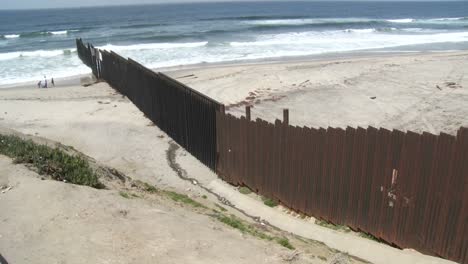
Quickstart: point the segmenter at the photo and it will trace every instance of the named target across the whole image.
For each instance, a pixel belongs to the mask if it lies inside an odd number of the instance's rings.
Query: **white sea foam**
[[[392,23],[411,23],[415,21],[416,20],[411,18],[407,18],[405,19],[393,19],[385,20]]]
[[[454,18],[441,18],[433,19],[431,20],[438,21],[456,21],[463,20],[467,19],[464,17],[456,17]]]
[[[17,34],[11,34],[9,35],[5,35],[3,36],[7,39],[11,39],[18,38],[21,36]]]
[[[433,29],[416,28],[404,28],[399,30],[403,31],[401,32],[405,32],[422,33],[434,33],[441,32]]]
[[[191,43],[157,43],[137,44],[133,45],[123,46],[108,44],[104,46],[100,47],[101,49],[118,52],[119,51],[125,51],[148,50],[153,50],[166,49],[187,48],[191,48],[200,47],[204,46],[208,44],[208,42],[193,42]]]
[[[68,33],[68,31],[66,30],[62,30],[64,31],[55,31],[47,32],[53,35],[63,35]]]
[[[265,35],[259,37],[256,41],[244,42],[231,42],[230,45],[234,47],[273,46],[278,47],[282,45],[284,50],[298,48],[307,51],[346,51],[392,47],[398,46],[450,42],[464,42],[468,41],[468,32],[444,33],[433,34],[405,35],[386,34],[382,33],[376,34],[372,32],[363,32],[350,34],[346,32],[334,31],[329,31],[325,32],[314,32],[288,33]]]
[[[56,68],[51,67],[47,69],[41,69],[37,67],[25,73],[17,73],[6,76],[0,76],[0,85],[9,85],[13,84],[33,82],[35,83],[39,80],[41,80],[44,75],[48,77],[53,77],[57,84],[57,79],[91,73],[91,69],[84,65],[80,62],[72,67]]]
[[[62,55],[66,55],[76,51],[76,49],[65,49],[63,50],[47,50],[25,51],[12,52],[4,53],[0,53],[0,61],[2,61],[16,59],[24,57],[53,57]]]
[[[352,33],[370,33],[378,31],[374,28],[370,28],[368,29],[348,29],[344,30],[345,32]]]
[[[242,23],[253,25],[292,25],[325,24],[329,23],[332,24],[344,24],[349,23],[370,22],[375,21],[374,19],[360,18],[326,18],[322,19],[316,18],[318,19],[269,19],[263,20],[245,21]]]
[[[455,17],[453,18],[442,18],[420,19],[411,18],[393,19],[381,19],[359,18],[326,18],[322,19],[318,18],[294,19],[277,19],[253,20],[242,21],[243,24],[255,25],[260,26],[284,26],[291,25],[289,26],[300,25],[310,25],[333,24],[344,24],[367,23],[377,23],[381,22],[401,24],[415,23],[432,24],[440,24],[463,23],[468,22],[468,17]]]

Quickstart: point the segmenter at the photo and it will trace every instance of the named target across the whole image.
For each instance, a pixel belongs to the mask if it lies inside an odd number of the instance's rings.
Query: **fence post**
[[[246,115],[246,119],[249,121],[251,121],[251,106],[247,106],[245,107]]]
[[[290,125],[289,124],[289,110],[287,109],[283,109],[283,124],[286,126]]]

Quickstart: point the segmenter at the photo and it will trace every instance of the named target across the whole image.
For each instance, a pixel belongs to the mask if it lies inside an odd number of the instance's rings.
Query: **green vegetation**
[[[136,180],[132,182],[132,186],[149,193],[153,194],[157,194],[168,197],[173,200],[173,201],[178,202],[192,206],[196,208],[203,208],[207,209],[207,207],[200,203],[194,200],[187,196],[188,195],[178,193],[173,191],[161,190],[150,184],[139,180]],[[201,196],[206,199],[208,197],[205,195]],[[131,194],[135,197],[139,197],[137,195]]]
[[[221,211],[226,212],[227,210],[227,209],[223,207],[218,204],[215,204],[215,206],[219,208]]]
[[[207,199],[207,196],[206,195],[202,195],[203,200],[204,199]]]
[[[374,236],[370,234],[363,233],[359,233],[360,236],[365,238],[379,242],[380,242],[380,240]]]
[[[75,184],[88,186],[100,189],[106,187],[101,183],[100,183],[96,174],[91,168],[88,162],[84,159],[80,157],[71,155],[57,148],[52,148],[45,145],[40,145],[35,143],[31,140],[25,140],[16,136],[6,135],[0,135],[0,153],[14,159],[14,163],[31,165],[42,175],[48,175],[55,180],[64,181]]]
[[[238,189],[240,193],[245,194],[249,194],[253,192],[247,187],[243,186]]]
[[[150,193],[157,193],[158,191],[159,190],[155,187],[145,182],[143,182],[143,190]]]
[[[119,195],[127,199],[131,199],[131,197],[128,193],[121,191],[120,190]]]
[[[250,225],[246,223],[242,220],[233,215],[229,216],[223,215],[224,214],[219,214],[218,216],[217,214],[217,219],[221,222],[234,228],[239,230],[244,233],[246,233],[259,238],[267,240],[273,240],[274,238],[264,233],[257,230],[257,229]]]
[[[234,228],[237,229],[243,233],[249,234],[253,236],[261,239],[270,241],[274,240],[280,245],[289,249],[294,249],[287,238],[274,237],[267,234],[258,230],[258,229],[233,215],[227,216],[223,214],[217,214],[215,217],[221,222]]]
[[[270,207],[274,207],[278,205],[278,202],[275,200],[268,198],[262,198],[263,201],[265,205],[269,206]]]
[[[163,193],[173,200],[177,202],[179,202],[190,205],[194,207],[201,208],[207,208],[207,207],[200,203],[192,199],[186,195],[171,191],[163,191]]]
[[[320,226],[328,228],[339,231],[350,232],[350,229],[348,227],[340,225],[335,225],[322,220],[316,219],[315,222],[315,224],[320,225]]]
[[[278,238],[277,240],[278,244],[282,245],[282,246],[292,250],[295,248],[292,246],[287,238]]]

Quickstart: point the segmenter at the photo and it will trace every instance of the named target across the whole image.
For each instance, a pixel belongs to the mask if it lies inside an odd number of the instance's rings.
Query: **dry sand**
[[[254,103],[253,116],[271,120],[281,116],[281,109],[286,106],[290,109],[290,123],[297,125],[320,126],[372,125],[420,131],[430,129],[454,133],[460,125],[467,125],[468,108],[466,102],[468,98],[466,73],[468,53],[448,53],[391,57],[356,58],[328,61],[291,62],[178,70],[168,74],[230,106],[229,111],[241,115],[245,103]],[[200,187],[208,189],[232,203],[229,212],[245,218],[258,217],[283,230],[323,242],[328,246],[374,263],[451,263],[444,260],[419,254],[411,250],[400,250],[360,237],[353,233],[342,233],[313,224],[313,219],[300,219],[283,208],[267,208],[257,197],[242,195],[233,187],[223,182],[184,150],[177,147],[167,135],[151,124],[133,104],[103,83],[87,87],[75,87],[48,89],[14,89],[0,90],[0,126],[14,129],[24,133],[44,137],[70,145],[101,163],[119,170],[130,177],[154,184],[161,188],[172,188],[194,197],[206,194],[209,202],[219,202],[217,197]],[[124,241],[117,242],[123,262],[133,262],[132,257],[158,255],[159,262],[171,263],[173,257],[180,262],[193,262],[198,259],[213,263],[227,262],[242,263],[281,261],[282,248],[265,251],[270,245],[248,239],[228,228],[223,229],[223,234],[209,234],[213,241],[213,251],[201,253],[195,244],[183,251],[184,241],[200,235],[190,223],[210,226],[209,219],[186,212],[188,221],[178,221],[181,216],[175,213],[160,221],[155,220],[160,214],[151,210],[179,210],[166,205],[149,205],[144,202],[124,201],[110,191],[97,191],[87,188],[34,180],[33,175],[18,177],[21,187],[7,201],[0,195],[0,211],[13,213],[2,214],[0,221],[10,219],[0,226],[0,254],[14,257],[11,263],[27,263],[22,259],[16,259],[22,254],[31,258],[41,256],[47,261],[58,255],[56,247],[63,244],[60,254],[66,263],[86,246],[68,241],[69,236],[79,239],[101,233],[92,241],[102,247],[87,248],[80,261],[90,255],[105,251],[110,260],[115,252],[108,240],[112,230],[103,227],[117,225]],[[64,212],[75,214],[78,209],[90,208],[90,213],[96,214],[92,221],[84,220],[62,230],[34,229],[36,217],[45,223],[55,215]],[[135,218],[122,218],[112,213],[125,204],[135,213]],[[150,240],[153,234],[158,242],[168,235],[161,248],[144,247],[141,252],[137,248]],[[3,158],[2,168],[9,166],[8,179],[27,173],[11,167]],[[46,197],[57,204],[48,211],[36,196]],[[185,231],[162,235],[155,234],[151,226],[157,226],[156,230],[174,229]],[[244,253],[230,253],[232,245],[245,243]],[[324,248],[311,246],[311,254],[322,255]],[[197,179],[196,184],[180,179],[181,175]],[[24,239],[16,247],[7,242],[13,239]],[[163,251],[174,252],[164,259]],[[172,169],[176,165],[183,169],[177,172]],[[13,215],[22,221],[13,221]],[[169,243],[174,239],[182,243]],[[65,226],[66,218],[59,227]]]
[[[287,62],[271,64],[257,64],[223,67],[212,67],[169,72],[170,75],[227,105],[230,113],[241,116],[245,112],[244,105],[253,105],[252,117],[272,121],[282,118],[282,108],[288,108],[290,113],[290,123],[298,126],[321,127],[371,126],[420,132],[425,131],[433,133],[444,132],[454,134],[459,127],[468,125],[468,52],[456,53],[430,53],[426,54],[371,57],[295,62]]]

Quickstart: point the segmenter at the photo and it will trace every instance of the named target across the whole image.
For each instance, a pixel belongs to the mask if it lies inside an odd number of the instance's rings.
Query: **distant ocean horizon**
[[[148,67],[154,68],[205,63],[246,61],[296,56],[307,56],[343,52],[403,52],[468,50],[468,2],[322,2],[255,2],[201,3],[64,9],[0,11],[0,85],[39,80],[45,75],[56,78],[67,77],[91,72],[78,59],[75,46],[75,38],[82,38],[98,47],[114,51],[138,61]]]

